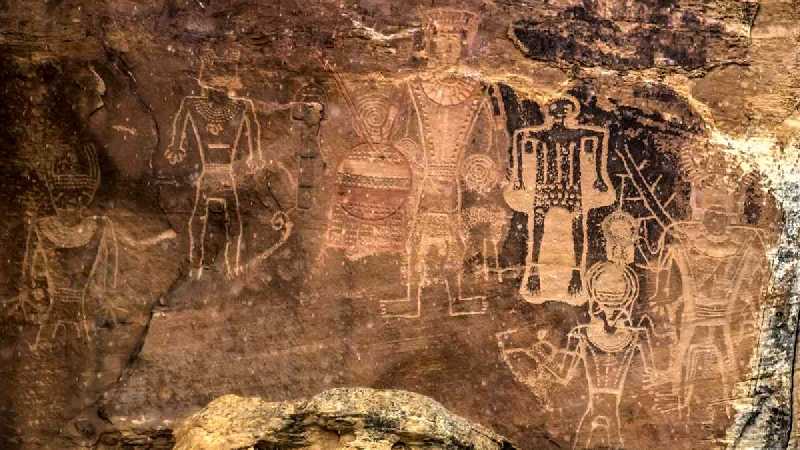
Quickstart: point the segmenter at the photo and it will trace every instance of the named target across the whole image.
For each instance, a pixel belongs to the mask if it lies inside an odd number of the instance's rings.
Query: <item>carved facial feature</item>
[[[574,117],[577,113],[575,105],[570,101],[566,99],[560,99],[551,103],[548,108],[549,114],[553,117],[559,120],[563,120],[569,117]]]
[[[606,329],[611,329],[616,328],[618,323],[621,319],[623,320],[628,317],[628,313],[626,309],[618,304],[612,304],[593,302],[591,308],[590,312],[593,319],[602,320]]]
[[[712,235],[716,236],[723,235],[726,231],[729,224],[729,218],[726,213],[718,208],[712,208],[707,210],[703,216],[703,223],[707,231]]]
[[[461,35],[456,33],[436,33],[431,38],[431,48],[433,60],[441,66],[451,66],[457,64],[461,57],[463,46]]]
[[[57,214],[60,215],[69,214],[82,211],[84,209],[91,203],[92,199],[91,193],[82,189],[63,189],[52,192],[51,197],[53,206]]]
[[[201,82],[202,86],[207,88],[225,92],[230,91],[235,91],[241,89],[243,86],[240,78],[236,75],[215,75]]]

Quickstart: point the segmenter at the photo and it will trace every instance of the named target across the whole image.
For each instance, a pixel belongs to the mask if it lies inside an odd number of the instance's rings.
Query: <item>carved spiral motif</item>
[[[365,94],[356,99],[356,108],[361,119],[368,132],[373,135],[379,135],[385,126],[389,115],[390,106],[389,101],[385,96],[373,94]]]
[[[497,184],[497,169],[494,161],[486,155],[472,155],[466,159],[464,166],[463,176],[467,189],[480,193],[487,193]]]

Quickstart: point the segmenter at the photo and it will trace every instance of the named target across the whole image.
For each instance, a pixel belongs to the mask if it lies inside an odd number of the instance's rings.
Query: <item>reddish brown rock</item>
[[[495,2],[279,1],[269,7],[253,0],[84,1],[37,2],[0,1],[0,165],[3,251],[0,273],[0,441],[3,448],[169,448],[178,424],[221,396],[259,397],[264,402],[289,402],[338,388],[381,404],[381,414],[399,414],[378,389],[404,390],[429,397],[452,413],[501,434],[521,448],[785,448],[793,443],[794,357],[798,326],[797,289],[798,132],[795,4],[777,1],[605,1]]]

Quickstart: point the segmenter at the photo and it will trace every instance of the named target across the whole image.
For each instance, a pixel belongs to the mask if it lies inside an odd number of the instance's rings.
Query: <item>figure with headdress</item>
[[[639,236],[638,229],[639,231],[640,222],[630,214],[620,209],[613,212],[604,218],[601,224],[601,227],[605,241],[606,257],[609,261],[624,265],[634,264],[636,246]]]
[[[586,269],[588,245],[587,217],[590,209],[611,205],[617,198],[608,173],[608,129],[601,127],[581,124],[577,121],[581,110],[578,100],[569,96],[561,96],[550,102],[545,109],[545,120],[542,125],[518,129],[513,136],[513,152],[512,183],[506,187],[505,200],[515,210],[526,213],[528,217],[528,249],[524,273],[519,292],[526,301],[537,304],[553,300],[581,306],[586,300],[583,290],[582,274]]]
[[[620,420],[620,405],[623,399],[628,374],[636,356],[639,356],[645,375],[654,370],[653,353],[650,328],[646,326],[635,326],[632,314],[639,287],[636,275],[629,266],[613,262],[600,262],[591,267],[585,275],[588,303],[589,321],[572,329],[568,335],[567,346],[561,349],[547,339],[547,333],[541,332],[529,343],[523,343],[520,337],[525,335],[515,330],[498,334],[498,340],[504,361],[508,364],[517,380],[527,384],[536,392],[539,385],[553,380],[564,385],[579,377],[581,366],[587,382],[588,402],[585,412],[578,422],[572,448],[623,448],[622,428]]]
[[[461,216],[464,206],[469,204],[477,206],[499,201],[499,181],[505,179],[504,159],[500,156],[507,148],[506,120],[502,113],[502,102],[497,86],[487,86],[458,72],[458,65],[475,40],[480,17],[469,11],[449,9],[432,9],[424,16],[424,34],[430,69],[418,74],[406,83],[408,109],[401,114],[404,128],[403,135],[418,144],[418,150],[407,155],[413,169],[414,184],[410,206],[411,222],[407,248],[407,298],[380,302],[383,314],[394,317],[419,317],[424,287],[439,281],[447,287],[449,301],[449,313],[453,316],[484,313],[488,305],[483,292],[468,292],[462,282],[467,242]],[[467,185],[464,178],[466,173],[476,184]],[[474,192],[469,186],[478,186],[481,192]]]
[[[198,81],[201,88],[200,96],[188,96],[183,99],[173,122],[171,141],[164,155],[172,166],[181,163],[191,151],[197,155],[200,171],[195,182],[196,190],[194,204],[188,224],[189,234],[189,257],[192,275],[199,280],[204,270],[206,246],[205,239],[210,213],[215,210],[224,214],[226,237],[224,256],[226,276],[230,277],[238,275],[242,270],[241,254],[243,229],[237,184],[239,162],[245,160],[248,170],[253,171],[262,164],[260,145],[260,128],[252,100],[236,96],[236,91],[243,87],[238,73],[239,51],[229,48],[221,56],[209,48],[203,53]]]
[[[714,399],[695,397],[712,395],[694,391],[695,380],[718,378],[721,382],[717,400],[727,397],[742,372],[736,347],[737,335],[752,332],[746,326],[754,327],[762,293],[762,275],[767,264],[765,247],[757,230],[739,223],[743,217],[746,186],[741,177],[721,165],[722,156],[706,150],[700,164],[683,162],[691,180],[692,190],[690,199],[692,220],[676,223],[665,231],[659,265],[663,268],[657,288],[662,303],[671,301],[672,321],[677,337],[670,368],[679,408],[686,413],[712,420],[717,411],[692,412],[693,406],[708,407]]]
[[[91,214],[89,210],[100,183],[100,170],[94,146],[87,143],[71,145],[49,145],[57,151],[40,167],[47,194],[47,204],[35,205],[29,221],[18,296],[8,303],[10,316],[24,324],[20,328],[21,338],[29,343],[27,348],[20,347],[21,357],[17,368],[20,384],[26,387],[13,395],[20,426],[40,430],[42,426],[72,419],[98,392],[100,380],[97,372],[103,364],[101,357],[101,327],[113,324],[128,312],[119,304],[117,288],[118,253],[117,238],[112,220],[104,216]],[[68,433],[77,431],[65,426],[62,431]]]
[[[51,342],[60,339],[92,340],[93,330],[92,321],[96,313],[114,320],[119,309],[113,303],[111,293],[116,284],[118,251],[113,223],[107,217],[90,215],[86,211],[92,202],[100,181],[99,165],[93,145],[85,144],[76,151],[68,149],[52,160],[45,178],[51,206],[54,214],[34,219],[29,229],[23,268],[23,283],[16,307],[25,318],[38,323],[39,327],[33,347],[37,347],[43,341]]]

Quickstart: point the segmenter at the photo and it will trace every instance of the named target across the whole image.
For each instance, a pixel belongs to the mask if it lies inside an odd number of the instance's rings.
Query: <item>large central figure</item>
[[[519,129],[514,136],[514,166],[511,172],[515,178],[514,190],[505,199],[512,207],[528,215],[528,251],[520,293],[525,300],[532,303],[542,303],[550,299],[581,306],[586,300],[581,276],[586,267],[588,240],[587,219],[589,209],[607,206],[613,203],[616,196],[607,171],[608,149],[608,133],[605,128],[577,124],[581,106],[575,98],[565,96],[553,100],[547,105],[544,125]]]
[[[467,11],[447,9],[433,9],[426,14],[424,31],[431,69],[419,74],[407,83],[410,107],[404,115],[407,136],[419,146],[407,145],[408,158],[412,166],[414,185],[410,214],[412,219],[407,247],[408,263],[407,298],[381,302],[382,313],[389,316],[419,317],[423,287],[437,281],[443,281],[448,291],[450,315],[480,314],[487,310],[486,296],[481,293],[467,293],[462,283],[466,238],[461,219],[464,204],[475,205],[497,201],[488,191],[494,190],[503,173],[499,148],[505,150],[508,142],[500,100],[489,93],[498,91],[457,71],[460,60],[473,41],[477,31],[479,19],[476,14]],[[471,183],[465,183],[464,174],[480,172],[486,183],[478,192],[470,192]]]

